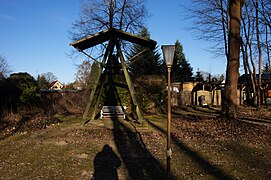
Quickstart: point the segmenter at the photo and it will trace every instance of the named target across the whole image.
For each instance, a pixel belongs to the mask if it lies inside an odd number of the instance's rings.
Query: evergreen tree
[[[271,69],[269,65],[267,64],[269,63],[265,63],[265,65],[262,72],[264,73],[262,74],[270,74],[271,73]]]
[[[39,89],[43,90],[48,89],[49,83],[44,75],[38,75],[37,79],[38,87]]]
[[[134,61],[132,61],[129,67],[129,69],[133,75],[160,75],[163,68],[162,69],[163,62],[161,58],[160,59],[161,54],[157,51],[158,47],[156,46],[157,47],[153,50],[150,50],[142,55],[137,59]],[[132,57],[143,50],[144,50],[145,47],[139,46],[141,45],[134,44],[131,49],[127,56],[129,58],[128,59]],[[142,28],[141,32],[140,32],[139,36],[149,39],[150,39],[150,34],[147,28]]]
[[[36,105],[40,103],[40,98],[38,84],[37,82],[30,74],[26,73],[12,73],[8,79],[8,81],[9,81],[17,87],[21,92],[20,97],[18,101],[18,105],[21,106],[27,106]]]
[[[19,89],[24,90],[28,88],[31,88],[32,86],[36,86],[38,85],[36,80],[29,74],[25,72],[21,72],[19,73],[15,73],[11,74],[9,78],[7,79],[11,82],[19,88]]]
[[[190,65],[190,64],[186,59],[185,55],[183,51],[183,47],[179,41],[177,40],[175,44],[175,54],[174,58],[171,73],[172,71],[172,76],[173,82],[180,82],[191,81],[193,73],[192,74],[193,69]]]
[[[198,82],[203,82],[204,81],[203,76],[203,74],[198,70],[200,69],[198,69],[195,76],[195,81]]]

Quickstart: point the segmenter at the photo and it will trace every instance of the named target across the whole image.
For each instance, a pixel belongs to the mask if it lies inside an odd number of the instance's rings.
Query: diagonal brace
[[[122,53],[119,42],[117,40],[116,42],[116,46],[118,55],[119,55],[122,67],[127,84],[132,98],[133,103],[136,107],[136,112],[138,119],[139,123],[142,123],[143,119],[141,112],[139,108],[139,106],[136,96],[135,90],[130,77],[127,69],[123,54]]]

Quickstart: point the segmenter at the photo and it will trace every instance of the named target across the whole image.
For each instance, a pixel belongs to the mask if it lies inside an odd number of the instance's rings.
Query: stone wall
[[[221,106],[222,102],[221,90],[214,90],[212,93],[212,105],[215,106]]]

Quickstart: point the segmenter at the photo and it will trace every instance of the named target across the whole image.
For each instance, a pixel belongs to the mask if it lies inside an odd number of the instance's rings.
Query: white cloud
[[[15,18],[11,16],[7,15],[0,14],[0,19],[11,21],[15,21]]]
[[[47,13],[40,13],[40,15],[53,21],[53,22],[60,23],[66,23],[68,22],[68,18],[67,18],[62,15],[58,13],[52,12],[48,13],[50,12],[45,12]]]

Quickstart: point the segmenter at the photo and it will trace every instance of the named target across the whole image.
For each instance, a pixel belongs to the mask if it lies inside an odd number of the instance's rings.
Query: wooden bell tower
[[[82,39],[69,44],[89,57],[93,59],[90,55],[83,51],[84,50],[106,42],[108,42],[107,46],[102,59],[98,62],[100,63],[100,67],[98,75],[90,95],[88,101],[86,108],[83,115],[83,119],[87,121],[89,112],[93,112],[90,118],[91,121],[95,118],[101,94],[106,82],[110,82],[110,88],[115,89],[114,84],[114,79],[112,74],[120,72],[123,73],[129,90],[133,105],[135,106],[135,112],[137,116],[137,120],[141,123],[143,119],[140,109],[133,83],[132,84],[131,78],[127,69],[127,62],[132,62],[142,54],[146,52],[150,49],[154,49],[156,45],[156,42],[133,34],[118,30],[112,28],[88,37]],[[126,41],[140,45],[147,48],[141,52],[140,52],[133,57],[126,61],[123,55],[121,45],[125,41]],[[108,90],[109,93],[114,91]],[[110,103],[115,103],[114,101]],[[113,53],[116,52],[116,54]]]

